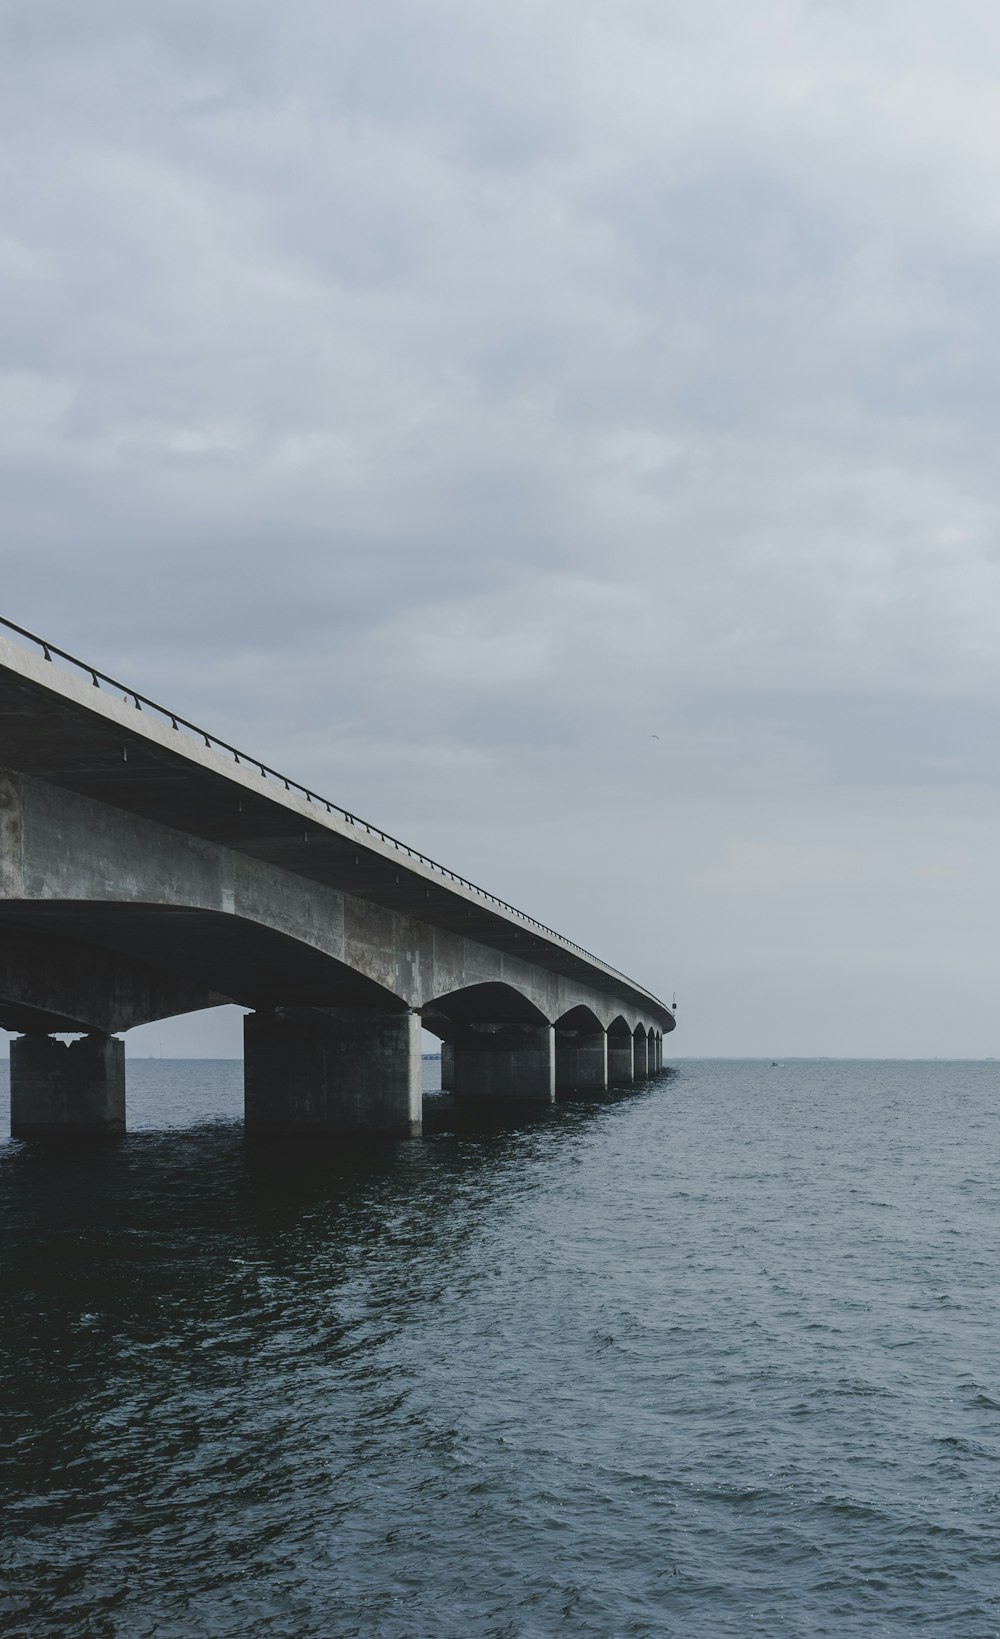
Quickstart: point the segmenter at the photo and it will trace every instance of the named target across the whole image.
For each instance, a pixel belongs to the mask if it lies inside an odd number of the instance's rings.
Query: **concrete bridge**
[[[247,1127],[276,1131],[364,1131],[417,1134],[421,1119],[421,1025],[442,1040],[442,1085],[461,1098],[551,1103],[562,1090],[590,1091],[640,1080],[662,1067],[662,1038],[676,1022],[664,1002],[571,942],[355,816],[11,623],[0,623],[0,856],[0,1027],[22,1033],[11,1046],[11,1131],[16,1137],[125,1130],[124,1032],[139,1024],[232,1002],[252,1010],[245,1019],[245,1106]]]

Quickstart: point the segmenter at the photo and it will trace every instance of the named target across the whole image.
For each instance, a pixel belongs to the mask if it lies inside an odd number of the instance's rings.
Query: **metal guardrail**
[[[330,813],[340,816],[347,824],[355,826],[406,856],[516,918],[525,925],[558,941],[559,945],[573,951],[644,995],[652,994],[617,970],[609,967],[601,959],[515,907],[358,816],[228,743],[34,633],[0,615],[0,625],[35,644],[42,652],[45,660],[51,662],[54,656],[88,676],[95,688],[105,686],[133,702],[136,710],[154,712],[179,732],[183,731],[201,740],[205,746],[231,756],[237,765],[259,770],[262,779],[277,781],[285,790],[296,793]]]

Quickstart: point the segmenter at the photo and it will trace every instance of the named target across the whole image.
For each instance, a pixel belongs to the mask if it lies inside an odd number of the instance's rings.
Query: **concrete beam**
[[[113,1137],[125,1133],[125,1043],[114,1037],[94,1034],[67,1044],[47,1036],[20,1037],[12,1041],[10,1061],[11,1133],[14,1138]]]
[[[74,941],[175,976],[193,990],[233,999],[244,1006],[391,1006],[394,997],[407,1007],[433,1010],[440,999],[477,986],[507,987],[550,1022],[583,1005],[605,1026],[619,1013],[632,1028],[669,1015],[655,1000],[621,989],[597,965],[573,978],[539,964],[532,939],[511,937],[515,956],[435,923],[433,904],[418,918],[248,855],[244,850],[216,844],[46,782],[0,771],[0,921],[14,929]],[[501,1018],[505,1015],[476,1010],[471,1018]],[[161,1016],[159,995],[152,996],[153,1017]],[[145,1021],[131,1017],[114,1029]]]
[[[648,1049],[648,1038],[640,1033],[633,1038],[633,1080],[637,1081],[646,1078],[650,1072]]]
[[[555,1031],[552,1025],[503,1024],[499,1025],[464,1026],[457,1032],[453,1047],[454,1094],[458,1099],[503,1101],[509,1103],[553,1103],[555,1099]]]
[[[374,1014],[365,1010],[278,1009],[272,1013],[249,1014],[244,1020],[245,1119],[247,1130],[303,1135],[357,1133],[416,1136],[421,1132],[422,1101],[420,1020],[414,1013]]]

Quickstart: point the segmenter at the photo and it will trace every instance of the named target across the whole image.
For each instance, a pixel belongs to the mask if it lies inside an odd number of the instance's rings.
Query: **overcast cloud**
[[[986,0],[531,0],[364,0],[0,0],[0,497],[2,610],[426,848],[680,1003],[678,1053],[998,1054],[1000,559],[1000,11]],[[180,1050],[228,1042],[222,1022],[148,1032]]]

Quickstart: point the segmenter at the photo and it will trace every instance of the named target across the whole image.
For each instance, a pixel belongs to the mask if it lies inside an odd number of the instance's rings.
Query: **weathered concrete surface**
[[[454,1039],[453,1093],[458,1099],[532,1103],[551,1103],[555,1101],[555,1032],[551,1025],[502,1024],[494,1026],[464,1026]]]
[[[348,1010],[331,1013],[302,1009],[248,1015],[244,1021],[245,1113],[247,1131],[338,1133],[364,1132],[417,1136],[421,1131],[422,1097],[419,1017],[408,1012],[378,1015]]]
[[[67,1044],[44,1036],[18,1038],[10,1045],[11,1134],[16,1138],[117,1136],[125,1132],[125,1043],[114,1037],[94,1035]]]

